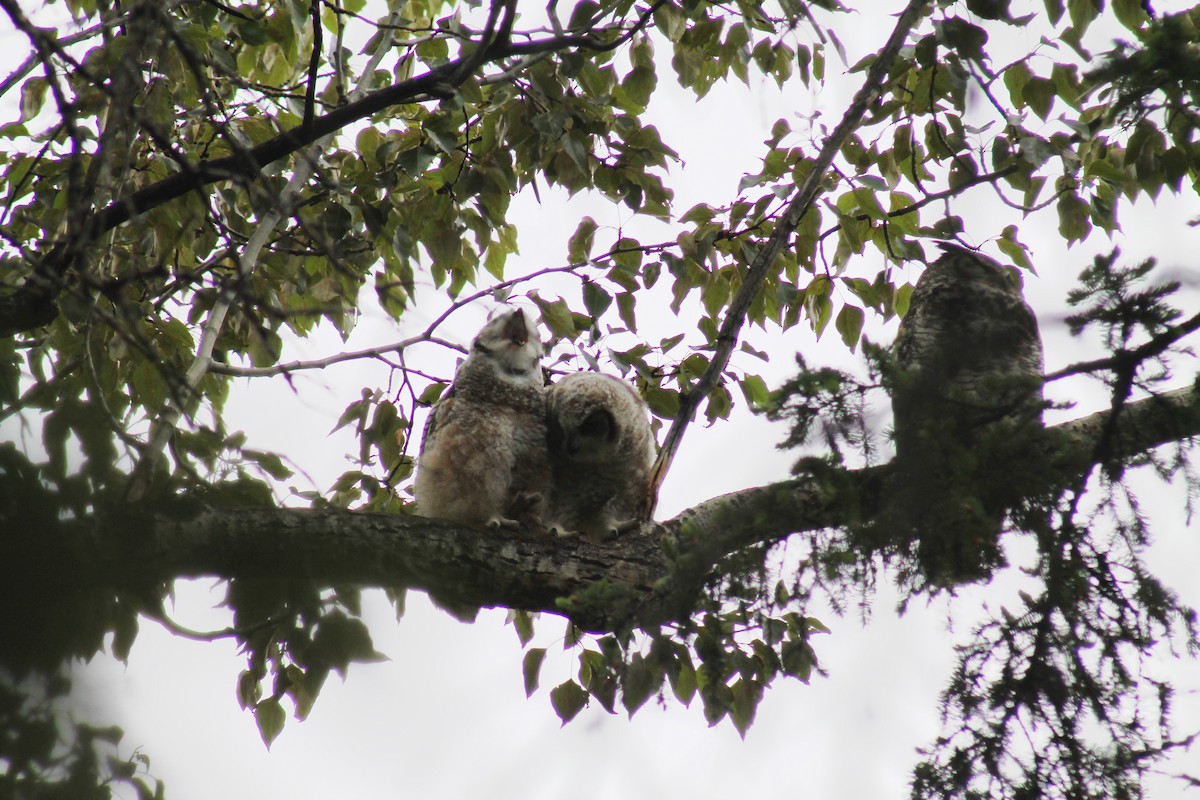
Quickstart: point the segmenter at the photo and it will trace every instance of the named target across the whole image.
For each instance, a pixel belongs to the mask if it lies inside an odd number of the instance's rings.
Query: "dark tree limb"
[[[708,500],[663,523],[654,523],[609,543],[497,533],[414,516],[312,509],[224,508],[196,501],[166,510],[122,510],[105,518],[76,525],[68,537],[44,536],[35,544],[38,558],[65,586],[102,585],[114,588],[205,576],[228,579],[269,578],[367,586],[416,588],[453,607],[504,607],[563,614],[593,632],[686,620],[706,584],[720,575],[722,560],[743,548],[779,542],[796,532],[840,527],[851,512],[870,516],[880,510],[880,489],[891,467],[884,465],[843,473],[844,497],[811,478],[800,478],[743,490]],[[1121,412],[1114,448],[1123,457],[1200,435],[1200,393],[1189,387],[1129,404]],[[1089,472],[1095,443],[1103,433],[1109,412],[1105,411],[1052,428],[1061,485],[1067,485]],[[675,555],[669,559],[661,545],[663,536],[673,540]],[[27,560],[20,568],[27,584],[30,566]]]

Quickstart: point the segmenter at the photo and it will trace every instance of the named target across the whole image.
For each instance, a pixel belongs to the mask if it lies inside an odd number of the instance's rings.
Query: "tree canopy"
[[[1066,322],[1090,355],[1046,375],[1046,384],[1089,375],[1106,394],[1093,415],[1057,413],[1051,426],[980,443],[972,476],[1007,488],[1006,552],[980,579],[1021,571],[1027,589],[956,635],[958,664],[942,697],[943,731],[913,766],[913,797],[1134,797],[1163,758],[1192,744],[1156,660],[1193,654],[1196,616],[1146,564],[1151,535],[1131,474],[1194,485],[1187,448],[1200,426],[1188,347],[1200,321],[1188,280],[1121,257],[1124,212],[1140,203],[1194,203],[1200,166],[1200,8],[1160,10],[1137,0],[912,0],[889,7],[834,1],[595,0],[525,8],[513,0],[248,0],[67,0],[40,5],[0,0],[11,25],[0,140],[0,418],[15,435],[0,445],[0,784],[20,797],[101,797],[122,780],[148,798],[164,790],[134,762],[107,757],[121,731],[71,725],[44,701],[64,693],[63,665],[104,652],[127,660],[142,618],[176,627],[165,610],[176,580],[206,575],[226,580],[230,630],[249,658],[231,682],[269,747],[290,714],[306,718],[330,672],[379,657],[361,613],[361,591],[382,587],[401,613],[407,589],[420,589],[457,618],[503,606],[526,644],[551,614],[567,618],[579,672],[547,693],[564,723],[590,703],[634,713],[654,696],[701,704],[708,722],[748,730],[774,681],[821,675],[820,649],[837,646],[824,620],[891,581],[906,605],[958,590],[930,572],[916,539],[895,532],[885,409],[892,356],[870,335],[906,313],[917,269],[945,239],[990,253],[1024,277],[1028,294],[1048,274],[1073,283]],[[776,419],[784,446],[803,449],[792,476],[716,498],[696,497],[684,513],[605,543],[479,530],[412,515],[409,488],[424,415],[446,389],[470,309],[508,301],[536,310],[550,336],[549,373],[596,367],[634,382],[656,418],[659,482],[670,482],[680,441],[699,420],[716,427],[746,411]],[[328,486],[290,489],[306,465],[226,425],[226,402],[252,382],[363,360],[385,364],[387,384],[343,388],[344,411],[329,426],[355,432],[350,468]],[[722,136],[719,118],[708,131],[673,130],[652,113],[668,82],[702,99],[718,85],[779,86],[793,99],[852,84],[829,114],[790,109],[753,141],[726,144],[758,155],[760,170],[686,208],[675,200],[686,169],[676,137]],[[562,232],[520,217],[515,201],[551,205],[566,196],[620,209],[617,226],[586,215]],[[371,314],[385,315],[404,337],[300,358],[296,343],[344,341]],[[1041,263],[1029,231],[1053,230],[1066,248],[1107,236],[1114,244],[1081,262]],[[810,330],[834,356],[778,344],[766,353],[750,334]],[[522,667],[528,693],[536,692],[545,649],[528,647]],[[771,386],[761,365],[795,358],[794,379]],[[878,37],[860,58],[845,46],[852,25]],[[536,263],[521,252],[549,239],[564,258]]]

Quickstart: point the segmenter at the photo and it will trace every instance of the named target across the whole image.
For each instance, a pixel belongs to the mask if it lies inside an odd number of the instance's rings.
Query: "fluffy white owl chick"
[[[593,372],[581,372],[569,375],[550,387],[547,393],[547,412],[550,450],[554,481],[550,517],[553,529],[562,534],[581,532],[597,541],[635,526],[648,489],[655,448],[645,403],[633,388],[617,378]]]
[[[528,322],[522,310],[507,308],[493,317],[475,337],[469,355],[458,367],[450,391],[436,405],[426,425],[414,485],[417,512],[422,515],[493,527],[518,527],[514,516],[528,512],[539,525],[546,491],[550,484],[545,413],[545,387],[540,365],[543,349],[536,327]]]

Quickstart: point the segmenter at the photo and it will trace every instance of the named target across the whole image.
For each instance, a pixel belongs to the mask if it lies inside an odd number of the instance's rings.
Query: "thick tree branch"
[[[845,497],[814,480],[801,478],[735,492],[703,502],[675,518],[605,544],[491,532],[413,516],[329,510],[211,507],[201,502],[167,511],[121,510],[109,518],[75,526],[81,538],[42,537],[37,544],[39,558],[63,584],[90,583],[118,587],[192,577],[263,578],[417,588],[452,606],[504,607],[561,613],[589,630],[610,630],[628,625],[646,627],[687,618],[705,584],[718,574],[724,557],[749,546],[779,542],[796,532],[838,527],[846,522],[849,505],[866,516],[880,511],[881,489],[890,465],[844,472]],[[1200,393],[1189,387],[1129,404],[1121,413],[1115,450],[1123,457],[1200,435]],[[1090,456],[1110,414],[1106,411],[1052,428],[1063,486],[1091,470]],[[673,539],[675,556],[669,559],[660,545],[663,536]],[[28,562],[19,568],[27,580]]]

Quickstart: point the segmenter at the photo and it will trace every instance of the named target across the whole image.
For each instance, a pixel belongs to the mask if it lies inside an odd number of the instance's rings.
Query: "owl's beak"
[[[529,336],[528,327],[522,310],[517,310],[511,317],[505,328],[504,333],[505,337],[512,343],[519,346],[523,346],[528,342]]]

